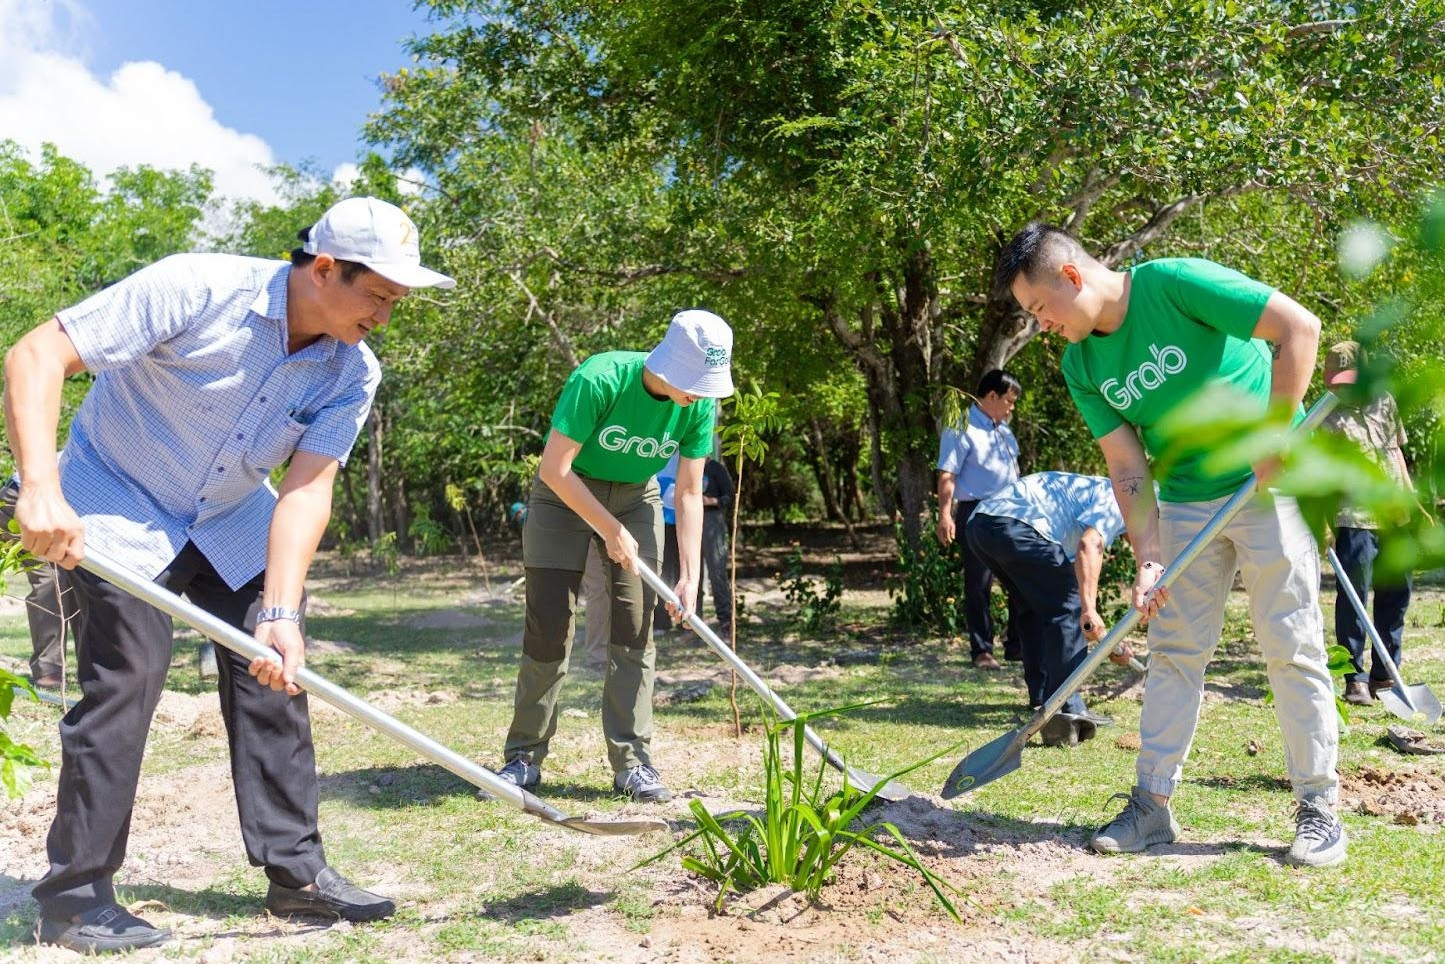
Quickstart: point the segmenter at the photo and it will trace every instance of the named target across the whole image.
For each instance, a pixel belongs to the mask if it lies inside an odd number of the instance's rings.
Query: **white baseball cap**
[[[437,287],[450,290],[456,284],[451,277],[421,266],[418,233],[414,223],[401,209],[392,204],[373,197],[352,197],[334,204],[309,231],[302,250],[309,255],[327,254],[336,259],[362,264],[394,283],[410,288]]]
[[[645,360],[645,367],[677,389],[699,397],[724,398],[733,395],[734,387],[730,373],[733,333],[727,323],[714,313],[699,309],[687,309],[674,316],[663,339]]]

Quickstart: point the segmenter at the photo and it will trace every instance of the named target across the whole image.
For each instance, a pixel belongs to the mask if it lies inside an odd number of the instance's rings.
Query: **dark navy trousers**
[[[1382,682],[1390,679],[1389,673],[1373,653],[1364,622],[1349,600],[1342,587],[1336,595],[1335,628],[1338,642],[1350,650],[1355,672],[1346,674],[1348,682],[1371,680]],[[1380,550],[1377,530],[1339,526],[1335,531],[1335,551],[1365,609],[1370,612],[1374,562]],[[1407,575],[1403,584],[1374,587],[1372,622],[1397,668],[1402,660],[1402,642],[1406,613],[1412,593],[1411,578]],[[1370,654],[1370,670],[1366,673],[1366,654]]]
[[[1084,659],[1088,648],[1080,627],[1081,605],[1073,564],[1059,546],[1022,521],[1004,517],[974,513],[966,528],[967,543],[1018,601],[1015,613],[1031,707],[1043,704]],[[1062,706],[1062,712],[1081,714],[1087,708],[1077,692]]]

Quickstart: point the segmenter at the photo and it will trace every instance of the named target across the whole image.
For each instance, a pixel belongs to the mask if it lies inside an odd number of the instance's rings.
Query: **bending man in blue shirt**
[[[1018,598],[1017,618],[1026,678],[1038,678],[1041,689],[1030,693],[1031,706],[1042,706],[1087,655],[1086,639],[1097,640],[1104,635],[1104,622],[1097,611],[1097,591],[1105,551],[1126,528],[1108,478],[1046,471],[1025,477],[980,503],[966,525],[966,542]],[[1076,692],[1039,733],[1045,745],[1071,745],[1094,736],[1096,726],[1112,722],[1088,710]]]
[[[5,417],[20,480],[15,512],[25,549],[72,570],[92,545],[278,651],[278,662],[221,654],[218,684],[244,845],[251,863],[266,869],[269,912],[373,920],[393,914],[394,902],[356,887],[327,865],[317,824],[318,786],[306,699],[293,680],[304,659],[303,581],[330,514],[333,480],[366,419],[381,375],[376,359],[361,339],[389,320],[394,303],[416,286],[452,286],[452,279],[421,267],[416,228],[400,209],[374,198],[352,198],[336,204],[306,234],[291,263],[215,254],[174,255],[140,271],[28,332],[5,357]],[[113,878],[123,861],[149,723],[165,683],[173,643],[170,617],[82,569],[70,576],[83,621],[77,637],[77,674],[84,698],[60,723],[62,758],[55,818],[46,841],[51,868],[33,890],[41,910],[36,940],[90,953],[154,946],[170,936],[117,904]],[[57,457],[55,442],[63,379],[84,371],[96,372],[95,383],[73,420],[65,450]],[[268,474],[289,461],[278,495]]]

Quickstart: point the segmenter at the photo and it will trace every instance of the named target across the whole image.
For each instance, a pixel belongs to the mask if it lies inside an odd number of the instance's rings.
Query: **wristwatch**
[[[257,614],[256,624],[280,620],[289,620],[300,625],[302,615],[300,610],[279,606],[275,606],[261,609]]]

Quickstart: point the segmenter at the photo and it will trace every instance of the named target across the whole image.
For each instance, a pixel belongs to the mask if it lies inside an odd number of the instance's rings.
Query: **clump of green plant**
[[[942,546],[937,539],[926,532],[920,537],[917,546],[910,544],[901,524],[894,524],[898,553],[898,573],[890,579],[889,592],[893,600],[893,619],[903,626],[926,627],[941,635],[957,635],[966,627],[961,561],[955,548]],[[936,527],[936,515],[932,524]]]
[[[856,847],[866,848],[908,867],[920,875],[945,910],[957,921],[960,914],[945,892],[963,893],[924,867],[896,826],[884,821],[855,829],[854,823],[883,785],[935,760],[953,746],[893,774],[866,792],[850,784],[845,773],[839,789],[825,789],[826,764],[821,762],[815,779],[805,776],[805,725],[811,720],[850,711],[866,704],[805,714],[790,721],[769,721],[763,760],[765,803],[762,817],[741,811],[715,816],[697,799],[689,803],[698,828],[670,847],[637,865],[642,867],[696,842],[696,847],[682,857],[681,866],[720,885],[716,904],[720,909],[728,891],[743,893],[771,883],[783,884],[815,901],[838,863]],[[791,732],[791,759],[785,762],[782,750],[784,735]]]
[[[797,620],[804,629],[814,632],[831,628],[841,611],[841,598],[843,593],[841,560],[837,559],[826,568],[822,582],[803,573],[803,552],[797,542],[784,560],[782,572],[777,575],[778,583],[790,605],[795,609]]]

